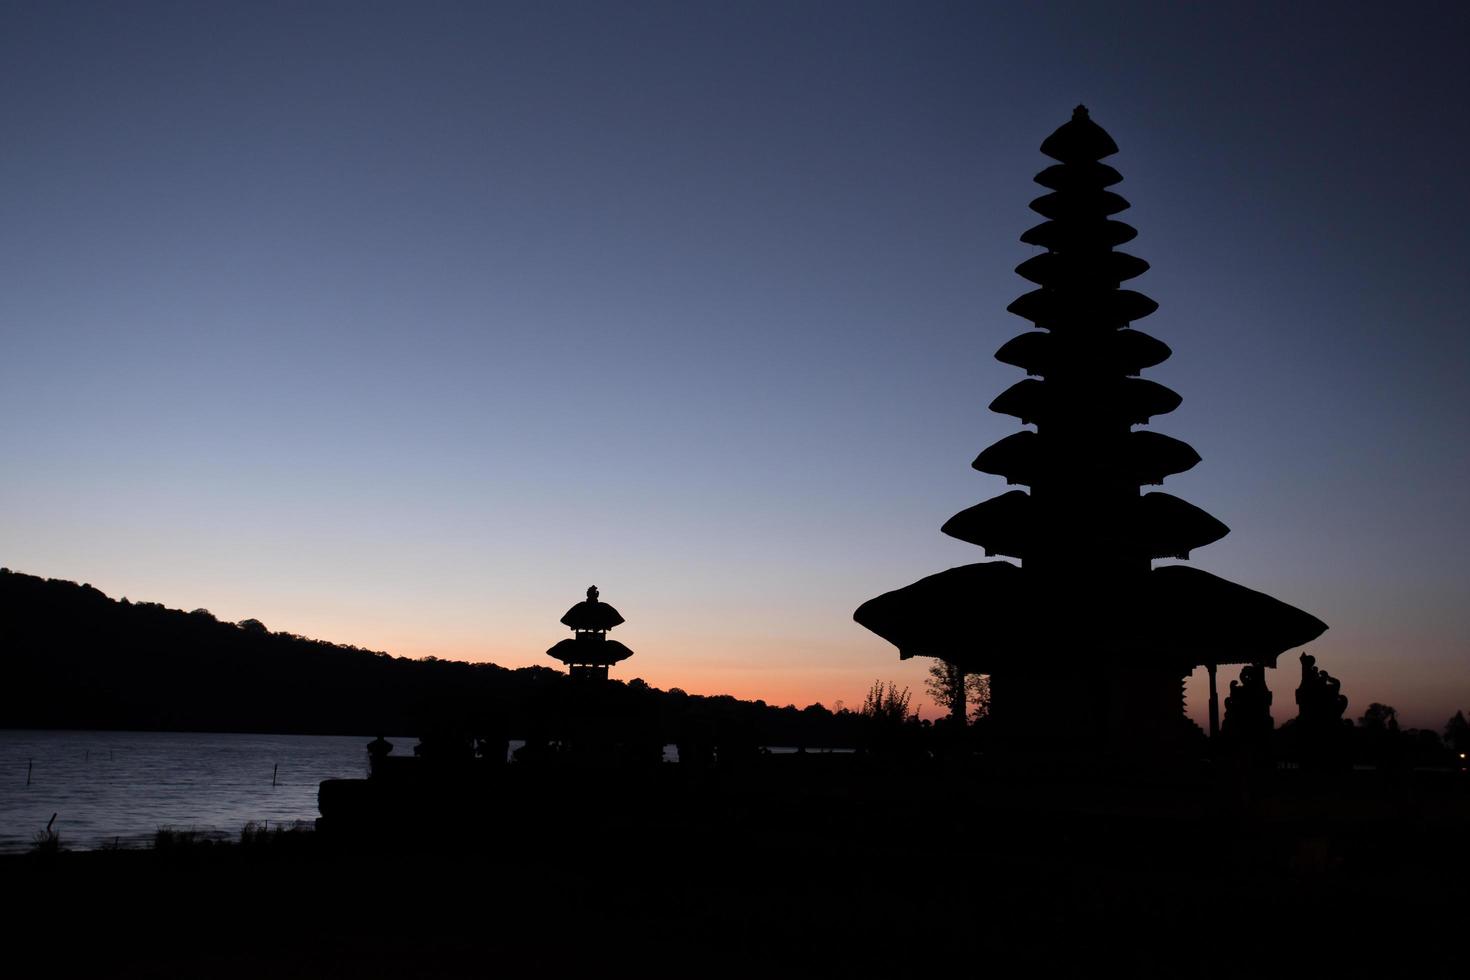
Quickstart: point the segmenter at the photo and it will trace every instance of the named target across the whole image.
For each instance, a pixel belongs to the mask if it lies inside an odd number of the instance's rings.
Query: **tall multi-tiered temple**
[[[634,652],[618,641],[607,639],[606,635],[609,630],[623,623],[624,619],[611,604],[600,602],[598,587],[592,586],[586,590],[586,599],[570,608],[560,621],[574,631],[574,637],[559,642],[547,651],[548,655],[567,664],[574,679],[587,680],[607,680],[609,666],[631,656]]]
[[[1183,680],[1197,665],[1209,668],[1212,728],[1216,726],[1215,667],[1221,664],[1275,665],[1278,654],[1317,638],[1327,625],[1276,599],[1187,566],[1152,567],[1156,559],[1180,559],[1227,534],[1228,528],[1200,509],[1168,493],[1141,490],[1194,466],[1201,459],[1187,443],[1140,427],[1179,406],[1179,395],[1139,374],[1170,357],[1168,346],[1131,326],[1158,307],[1140,292],[1120,287],[1149,268],[1142,259],[1113,249],[1136,236],[1134,228],[1111,218],[1129,204],[1109,188],[1123,178],[1101,161],[1119,148],[1082,106],[1043,143],[1040,151],[1057,161],[1034,178],[1049,191],[1030,205],[1046,219],[1020,238],[1041,250],[1016,269],[1037,287],[1007,307],[1037,327],[1005,343],[995,356],[1029,375],[999,395],[989,407],[1029,426],[982,451],[972,466],[1021,486],[954,515],[941,530],[1020,564],[993,560],[950,569],[863,603],[854,619],[899,647],[900,657],[932,656],[991,677],[991,715],[998,734],[1019,744],[1042,745],[1081,735],[1113,752],[1177,745],[1190,729],[1183,712]]]

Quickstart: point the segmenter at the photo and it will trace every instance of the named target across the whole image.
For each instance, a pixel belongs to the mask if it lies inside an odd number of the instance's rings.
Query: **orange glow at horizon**
[[[944,710],[933,704],[923,688],[928,662],[922,659],[899,661],[895,654],[888,662],[864,666],[871,658],[853,658],[857,665],[798,665],[776,662],[773,653],[761,658],[753,653],[748,663],[708,663],[706,658],[645,655],[630,637],[626,641],[635,651],[634,657],[612,667],[611,676],[617,680],[641,679],[653,687],[665,690],[677,688],[693,695],[712,696],[728,695],[741,700],[760,700],[774,707],[793,705],[799,709],[818,703],[833,711],[841,707],[857,711],[875,681],[892,682],[910,691],[913,708],[924,718],[942,717]],[[563,666],[540,651],[500,648],[488,649],[482,644],[449,647],[407,643],[387,652],[416,659],[427,656],[478,663],[492,663],[508,669],[538,666],[564,671]],[[563,637],[551,634],[546,647]]]

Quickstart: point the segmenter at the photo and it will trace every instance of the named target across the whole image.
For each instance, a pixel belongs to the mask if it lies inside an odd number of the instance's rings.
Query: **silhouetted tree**
[[[259,619],[250,618],[238,622],[237,626],[244,631],[252,633],[264,634],[269,632],[266,626]]]
[[[1390,706],[1379,703],[1373,701],[1368,707],[1359,721],[1360,726],[1365,729],[1382,731],[1397,732],[1399,728],[1396,719],[1397,710]]]
[[[879,755],[905,755],[918,746],[918,716],[910,716],[911,693],[908,688],[899,689],[892,681],[885,685],[881,680],[875,682],[865,696],[863,707],[859,713],[863,730],[863,742],[867,749]]]
[[[1448,720],[1444,728],[1445,740],[1451,750],[1457,753],[1470,753],[1470,721],[1467,720],[1462,709]]]
[[[1402,749],[1399,727],[1396,718],[1397,712],[1393,707],[1373,701],[1359,720],[1359,756],[1372,762],[1381,769],[1390,770],[1397,769],[1401,761]]]
[[[907,686],[900,691],[894,683],[890,682],[885,686],[881,680],[876,680],[873,686],[866,694],[861,714],[866,718],[881,724],[899,725],[908,718],[911,694]]]
[[[1409,767],[1414,768],[1442,766],[1451,760],[1447,749],[1438,732],[1431,729],[1409,729],[1402,733],[1405,743],[1405,750]]]
[[[982,718],[988,713],[989,699],[989,688],[988,677],[980,674],[966,673],[957,665],[936,659],[931,663],[925,683],[926,691],[937,704],[948,708],[951,719],[957,719],[960,724]]]

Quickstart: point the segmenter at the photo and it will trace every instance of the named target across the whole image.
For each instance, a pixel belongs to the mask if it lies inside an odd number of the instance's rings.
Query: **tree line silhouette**
[[[406,658],[271,630],[257,619],[223,622],[203,608],[187,612],[154,603],[112,599],[92,586],[0,569],[0,727],[267,732],[290,734],[434,734],[563,740],[582,706],[565,672],[538,666],[510,669],[493,664]],[[801,708],[655,688],[636,678],[606,684],[604,710],[635,726],[645,741],[659,744],[695,740],[787,746],[858,746],[865,737],[862,711],[816,704]]]
[[[0,569],[0,727],[265,732],[289,734],[407,734],[421,737],[430,755],[483,752],[510,739],[526,739],[525,762],[554,756],[596,730],[598,739],[646,761],[657,761],[665,744],[677,744],[692,762],[749,758],[768,746],[851,748],[911,758],[983,751],[988,740],[984,678],[961,674],[937,662],[925,687],[952,714],[932,724],[916,717],[910,692],[878,681],[856,708],[782,705],[654,688],[638,678],[601,684],[594,703],[564,672],[539,666],[510,669],[493,664],[406,658],[271,630],[257,619],[223,622],[203,608],[187,612],[154,603],[112,599],[92,586]],[[1221,749],[1251,755],[1264,765],[1282,759],[1317,768],[1337,768],[1354,763],[1391,767],[1461,764],[1458,753],[1470,751],[1470,727],[1461,711],[1445,725],[1444,737],[1432,730],[1400,730],[1394,708],[1372,702],[1355,726],[1344,714],[1346,699],[1332,677],[1308,664],[1307,680],[1312,687],[1299,716],[1274,727],[1261,699],[1264,681],[1249,672],[1228,697]],[[1056,717],[1056,728],[1083,744],[1089,736],[1072,718]]]

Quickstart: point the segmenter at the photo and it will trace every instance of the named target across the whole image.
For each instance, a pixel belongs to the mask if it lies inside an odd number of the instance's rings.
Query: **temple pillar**
[[[1206,666],[1209,682],[1209,735],[1212,740],[1218,736],[1219,728],[1219,705],[1216,674],[1217,665],[1209,662]]]

